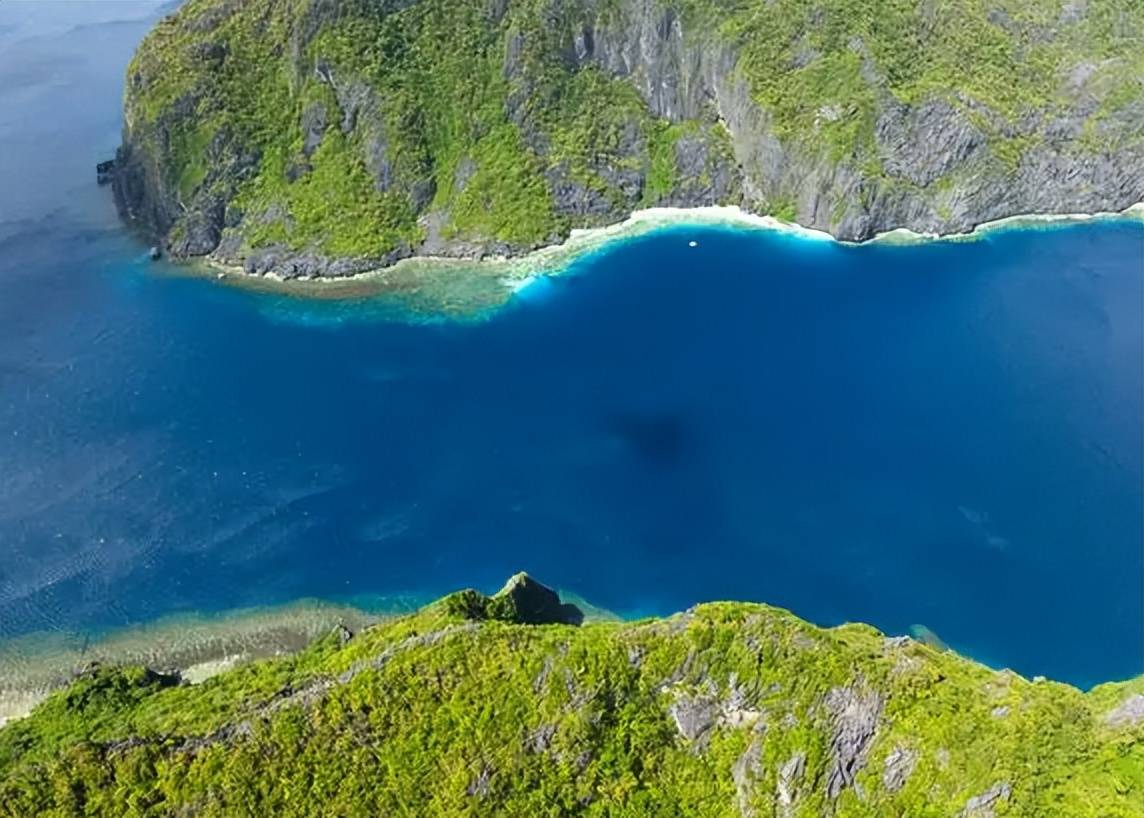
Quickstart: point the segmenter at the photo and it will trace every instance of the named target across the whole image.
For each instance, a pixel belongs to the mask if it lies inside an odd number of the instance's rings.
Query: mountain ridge
[[[924,233],[962,232],[984,222],[1019,214],[1120,211],[1144,199],[1144,70],[1135,42],[1144,34],[1144,11],[1120,1],[1094,6],[1039,0],[943,5],[826,0],[813,8],[788,0],[715,4],[701,0],[498,0],[466,6],[450,0],[391,3],[369,0],[192,0],[146,38],[128,72],[125,137],[115,187],[124,216],[161,240],[174,258],[205,257],[224,265],[283,277],[340,276],[386,267],[403,258],[516,256],[563,241],[572,229],[610,225],[645,207],[731,204],[854,240],[901,227]]]
[[[250,662],[196,684],[143,667],[94,667],[39,706],[31,716],[0,728],[0,816],[497,815],[965,816],[1136,816],[1144,791],[1144,677],[1081,692],[1067,685],[996,671],[907,637],[888,638],[864,624],[817,628],[778,608],[758,604],[706,603],[665,619],[585,623],[553,592],[526,575],[517,575],[495,596],[462,590],[413,613],[352,632],[341,626],[294,656]]]

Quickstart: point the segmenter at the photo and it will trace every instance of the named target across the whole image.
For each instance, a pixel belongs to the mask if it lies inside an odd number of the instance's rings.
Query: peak
[[[490,615],[494,618],[526,624],[581,624],[584,615],[577,606],[563,603],[556,591],[542,584],[522,571],[512,576],[490,601]]]
[[[533,578],[526,572],[521,571],[514,574],[508,578],[500,590],[493,597],[499,597],[504,595],[513,593],[517,588],[533,588],[555,593],[554,591]]]
[[[490,597],[472,590],[462,591],[452,595],[447,601],[450,611],[469,619],[487,619],[531,625],[550,624],[567,624],[578,625],[584,620],[583,612],[575,605],[563,603],[556,591],[541,583],[523,571],[510,577],[499,591]]]

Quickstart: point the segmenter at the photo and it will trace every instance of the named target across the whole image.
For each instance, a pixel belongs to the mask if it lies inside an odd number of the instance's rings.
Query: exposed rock
[[[328,124],[326,106],[319,101],[314,101],[303,110],[301,121],[301,126],[303,137],[303,152],[305,156],[310,157],[321,143]]]
[[[469,785],[466,791],[468,795],[482,798],[488,795],[490,787],[491,771],[487,766],[482,766],[478,774]]]
[[[971,162],[986,149],[986,138],[964,115],[947,102],[936,100],[917,106],[887,105],[878,120],[875,135],[886,171],[923,187],[948,173],[954,167]]]
[[[490,619],[521,624],[565,624],[580,625],[584,615],[576,605],[562,603],[556,592],[522,572],[511,577],[500,591],[490,597],[472,589],[468,589],[452,594],[444,600],[445,607],[451,614],[475,621]],[[547,661],[534,683],[538,688],[546,684],[551,668],[551,662]]]
[[[225,211],[225,202],[220,199],[213,199],[201,203],[187,213],[181,221],[179,230],[171,234],[168,245],[169,252],[176,257],[183,258],[197,256],[204,256],[212,252],[218,245],[221,235]]]
[[[797,787],[803,776],[806,764],[806,752],[797,752],[786,761],[780,769],[776,781],[776,798],[778,813],[781,818],[793,818],[795,811],[795,804],[797,793]]]
[[[567,166],[559,165],[548,170],[545,175],[553,197],[554,208],[559,214],[592,219],[593,223],[601,224],[621,218],[623,211],[607,194],[603,189],[590,186],[585,182],[569,177]]]
[[[285,170],[285,176],[288,182],[292,183],[296,181],[312,171],[312,167],[310,163],[306,161],[292,160],[288,164]]]
[[[477,171],[477,165],[470,157],[466,156],[460,160],[454,173],[454,189],[458,192],[463,191],[472,177]]]
[[[1076,23],[1084,19],[1087,13],[1088,7],[1088,0],[1066,0],[1063,5],[1059,18],[1060,23],[1066,25]]]
[[[970,798],[959,814],[959,818],[994,818],[995,812],[993,808],[998,802],[1008,801],[1011,794],[1011,786],[1006,782],[999,782],[983,793]]]
[[[542,753],[548,750],[555,735],[556,731],[556,726],[552,724],[544,724],[537,728],[530,736],[528,742],[528,748],[535,753]]]
[[[108,184],[112,182],[114,177],[116,164],[114,159],[98,163],[96,167],[97,177],[97,184],[102,185]]]
[[[336,275],[383,267],[414,255],[472,258],[518,255],[564,237],[569,229],[609,224],[648,204],[684,207],[735,203],[752,212],[778,214],[844,239],[860,240],[897,227],[940,233],[965,231],[985,221],[1022,213],[1118,211],[1144,198],[1144,100],[1135,97],[1109,108],[1104,82],[1109,55],[1079,53],[1075,65],[1061,67],[1054,106],[1011,113],[994,110],[955,83],[911,104],[895,94],[892,72],[876,58],[870,33],[844,32],[847,52],[860,58],[860,78],[877,100],[872,110],[844,99],[821,102],[804,134],[780,129],[746,77],[744,43],[699,25],[686,6],[653,0],[587,0],[572,7],[554,3],[542,10],[551,38],[504,21],[515,12],[511,0],[488,0],[484,13],[492,26],[504,26],[495,54],[503,52],[504,120],[517,130],[550,195],[552,229],[522,241],[455,229],[450,197],[467,189],[478,166],[467,154],[444,176],[434,163],[454,161],[454,154],[435,154],[416,110],[389,104],[370,72],[306,50],[327,25],[358,11],[334,0],[304,2],[281,50],[294,79],[328,85],[338,110],[313,100],[300,110],[301,150],[284,168],[287,182],[304,184],[329,128],[339,127],[393,212],[407,221],[388,251],[370,259],[328,259],[321,230],[289,248],[258,246],[247,255],[253,223],[221,217],[250,178],[263,170],[258,152],[222,129],[207,151],[205,174],[192,190],[180,189],[178,144],[218,98],[210,78],[230,64],[224,21],[247,8],[231,0],[216,0],[205,9],[187,7],[181,25],[199,36],[184,45],[209,70],[152,120],[130,115],[113,182],[122,215],[165,244],[174,258],[209,255],[254,271],[287,277]],[[543,111],[547,70],[595,71],[635,89],[647,109],[609,129],[607,145],[573,167]],[[685,125],[671,143],[674,172],[667,189],[650,190],[652,118]],[[813,32],[830,22],[818,9],[788,48],[792,72],[817,64],[828,49]],[[1058,36],[1053,26],[1034,25],[996,8],[989,19],[1021,48]],[[835,151],[821,138],[856,116],[871,116],[873,140]],[[1063,0],[1056,28],[1081,25],[1088,14],[1088,0]],[[924,0],[917,7],[920,37],[941,20],[940,4]],[[140,67],[129,78],[128,100],[154,86],[159,80]],[[480,137],[498,123],[460,111],[461,125]],[[411,0],[383,3],[385,14],[399,14]]]
[[[918,751],[898,746],[886,757],[882,781],[887,792],[894,793],[900,790],[905,784],[915,768],[918,758]]]
[[[273,274],[286,278],[340,277],[361,272],[372,267],[371,262],[363,259],[331,258],[312,251],[300,252],[278,245],[272,245],[252,251],[246,256],[243,266],[246,274],[257,275]],[[409,254],[396,251],[392,255],[394,261]]]
[[[539,694],[544,688],[547,682],[552,669],[552,657],[546,657],[542,668],[533,681],[533,689],[535,693]]]
[[[680,735],[689,741],[696,741],[706,733],[714,724],[719,712],[718,704],[707,697],[695,697],[681,696],[670,706],[669,711]]]
[[[1144,694],[1137,694],[1128,698],[1105,716],[1105,722],[1114,727],[1132,726],[1144,723]]]
[[[190,50],[192,58],[208,64],[212,69],[216,69],[220,66],[227,56],[228,50],[226,44],[215,42],[206,41],[192,44]]]
[[[867,750],[877,728],[883,705],[883,698],[876,692],[861,693],[853,686],[833,688],[827,695],[824,704],[831,717],[832,733],[830,751],[832,760],[826,784],[828,797],[836,799],[844,788],[854,785],[856,773],[865,766]]]
[[[736,790],[736,798],[740,814],[744,818],[754,818],[756,814],[751,802],[751,796],[754,789],[755,782],[762,772],[762,736],[755,736],[745,752],[737,759],[732,767],[732,777]]]
[[[752,706],[752,697],[748,691],[738,683],[736,674],[732,673],[728,683],[728,693],[725,699],[721,702],[719,719],[720,723],[732,728],[750,727],[758,723],[763,715],[761,711]]]
[[[500,591],[490,599],[490,615],[494,618],[524,624],[568,624],[579,625],[583,620],[583,614],[576,605],[562,603],[556,592],[522,572],[511,577]]]

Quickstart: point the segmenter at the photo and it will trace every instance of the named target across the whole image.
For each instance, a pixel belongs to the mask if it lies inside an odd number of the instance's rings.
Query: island
[[[1011,215],[1119,212],[1144,199],[1144,5],[1126,0],[969,0],[959,3],[850,0],[746,0],[729,4],[698,0],[188,0],[145,39],[127,70],[124,140],[109,175],[123,216],[173,259],[206,259],[220,271],[283,278],[331,278],[390,268],[404,259],[510,259],[562,242],[574,230],[615,224],[646,208],[733,206],[857,242],[900,227],[924,234],[958,233]]]
[[[767,604],[707,603],[667,618],[636,621],[583,621],[581,610],[526,574],[517,574],[495,595],[463,590],[411,613],[353,631],[341,624],[294,655],[248,662],[193,684],[174,672],[137,666],[92,666],[30,715],[0,728],[0,816],[445,816],[814,816],[1001,816],[1138,818],[1144,799],[1144,678],[1099,686],[1086,693],[1066,685],[990,669],[940,648],[857,624],[821,629]]]

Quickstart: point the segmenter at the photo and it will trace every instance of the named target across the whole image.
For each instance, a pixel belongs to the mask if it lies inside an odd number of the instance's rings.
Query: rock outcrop
[[[538,582],[526,573],[522,572],[512,576],[497,594],[487,596],[470,588],[447,597],[444,604],[448,610],[466,619],[478,621],[488,619],[527,625],[560,624],[579,625],[584,619],[583,612],[575,605],[562,602],[557,592]]]
[[[1064,15],[1055,0],[1027,0],[1020,16],[924,3],[909,11],[876,2],[860,15],[840,0],[810,6],[790,0],[758,0],[764,10],[662,0],[497,0],[468,7],[451,0],[381,3],[364,0],[196,0],[163,22],[142,46],[128,73],[125,139],[116,161],[115,188],[123,217],[161,240],[173,258],[206,257],[256,273],[291,277],[344,276],[420,255],[471,257],[520,254],[562,239],[571,229],[617,222],[639,207],[733,204],[857,241],[894,228],[948,234],[1014,214],[1119,211],[1144,199],[1144,90],[1140,85],[1144,6],[1125,6],[1110,27],[1081,6]],[[381,59],[379,41],[398,57]]]

